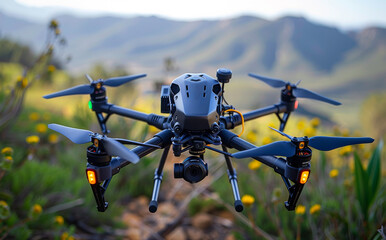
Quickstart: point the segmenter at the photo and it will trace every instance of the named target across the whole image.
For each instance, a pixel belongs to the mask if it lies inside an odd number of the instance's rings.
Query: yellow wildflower
[[[253,196],[246,194],[245,196],[244,194],[241,200],[243,204],[247,207],[248,207],[252,206],[255,201],[255,198]]]
[[[310,122],[312,127],[318,127],[320,124],[320,119],[316,117],[312,119],[311,120]]]
[[[36,204],[32,207],[32,211],[34,214],[38,214],[37,215],[42,213],[42,209],[41,205],[37,204]]]
[[[339,170],[337,169],[332,169],[329,174],[331,178],[334,178],[338,176],[339,174]]]
[[[273,128],[277,128],[276,124],[272,122],[270,122],[269,121],[268,126]]]
[[[300,130],[303,130],[305,128],[306,124],[304,120],[300,120],[297,124],[297,128]]]
[[[13,151],[14,150],[10,147],[4,147],[1,151],[2,154],[6,156],[8,156],[12,155]]]
[[[270,137],[266,136],[264,137],[263,137],[262,141],[262,145],[266,145],[267,144],[272,143],[272,139]]]
[[[307,127],[304,131],[304,133],[305,135],[310,137],[311,136],[315,136],[316,132],[316,129],[312,127]]]
[[[300,215],[304,215],[305,211],[306,211],[306,207],[302,205],[299,204],[295,209],[295,214]]]
[[[34,144],[39,143],[40,139],[39,136],[33,135],[32,136],[28,136],[26,139],[26,142],[29,144]]]
[[[31,112],[33,113],[29,114],[29,119],[32,121],[37,121],[40,117],[39,113],[35,112]]]
[[[149,126],[149,132],[152,134],[158,133],[159,131],[159,129],[153,126]]]
[[[0,220],[2,220],[7,219],[10,215],[10,209],[7,203],[6,202],[1,200],[0,203]]]
[[[59,35],[61,32],[59,28],[55,29],[55,35]]]
[[[56,144],[58,141],[58,135],[53,133],[54,134],[50,134],[48,137],[48,139],[49,143],[54,144]]]
[[[256,135],[255,131],[248,131],[247,136],[246,134],[246,139],[250,142],[255,143],[257,140],[257,133]]]
[[[341,130],[342,136],[347,137],[349,136],[350,131],[349,130],[345,128],[344,130],[343,128],[342,132]]]
[[[252,170],[256,170],[259,169],[262,163],[256,160],[253,160],[249,162],[248,167],[248,168]]]
[[[59,25],[57,21],[53,19],[54,20],[51,20],[49,27],[54,29],[58,28]]]
[[[42,123],[37,125],[36,126],[36,131],[39,133],[45,133],[47,130],[47,125]]]
[[[59,225],[63,225],[64,223],[64,218],[61,216],[59,215],[55,217],[55,223]]]
[[[310,209],[309,211],[311,215],[319,212],[321,208],[321,205],[319,204],[314,204]]]
[[[347,155],[352,152],[352,146],[350,145],[343,147],[339,149],[339,153],[342,157],[343,156]]]
[[[66,232],[63,232],[60,238],[62,240],[67,240],[69,236],[70,235]]]
[[[56,69],[57,68],[53,65],[49,65],[47,68],[47,71],[51,73],[55,71]]]

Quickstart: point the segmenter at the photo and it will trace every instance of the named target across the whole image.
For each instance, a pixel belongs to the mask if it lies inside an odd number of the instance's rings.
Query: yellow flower
[[[37,204],[36,204],[32,207],[32,211],[34,214],[38,214],[37,215],[42,213],[42,209],[41,205]]]
[[[314,204],[310,209],[309,211],[311,215],[319,212],[321,208],[321,205],[319,204]]]
[[[305,136],[315,136],[316,132],[316,129],[312,127],[307,127],[304,131]]]
[[[47,130],[47,125],[45,124],[41,124],[43,123],[39,124],[36,126],[36,131],[39,133],[45,133]]]
[[[253,196],[246,194],[245,196],[244,194],[241,200],[243,204],[247,207],[248,207],[252,206],[255,201],[255,198]]]
[[[55,29],[59,26],[59,25],[57,21],[53,19],[54,20],[51,20],[49,27]]]
[[[70,235],[66,232],[63,232],[60,238],[62,240],[67,240],[69,236]]]
[[[56,69],[57,68],[53,65],[49,65],[47,68],[47,71],[51,73],[55,71]]]
[[[343,128],[342,132],[341,130],[342,136],[347,137],[349,136],[350,131],[349,130],[345,128],[344,130]]]
[[[296,208],[295,210],[295,214],[300,215],[304,215],[305,211],[306,211],[306,207],[302,205],[299,204]]]
[[[48,137],[48,139],[49,143],[54,144],[56,144],[58,141],[58,135],[53,133],[54,134],[50,134]]]
[[[22,89],[23,87],[23,89],[28,85],[28,81],[26,77],[19,76],[17,80],[17,84],[21,86]]]
[[[270,122],[269,121],[268,126],[273,128],[277,128],[276,124],[272,122]]]
[[[259,169],[262,163],[256,160],[253,160],[249,162],[248,167],[248,168],[252,170],[256,170]]]
[[[338,176],[339,174],[339,170],[335,169],[332,169],[329,174],[331,178],[334,178]]]
[[[38,136],[34,135],[30,136],[29,135],[26,139],[26,142],[29,144],[34,144],[39,143],[40,139]]]
[[[6,156],[4,157],[6,161],[10,162],[14,161],[13,160],[12,156]]]
[[[246,134],[246,139],[250,142],[255,143],[257,140],[257,134],[253,131],[248,131],[247,136]]]
[[[262,145],[264,145],[268,144],[272,142],[272,139],[270,137],[266,136],[262,139]]]
[[[347,155],[352,152],[352,146],[350,145],[343,147],[339,149],[339,153],[342,157],[343,156]]]
[[[8,207],[8,205],[5,201],[1,200],[0,202],[0,206],[4,207]]]
[[[0,220],[4,220],[8,218],[10,215],[10,209],[7,203],[6,202],[1,200],[0,203]]]
[[[59,28],[55,29],[55,35],[59,35],[61,32]]]
[[[320,119],[316,117],[312,119],[311,120],[310,122],[312,127],[316,127],[320,125]]]
[[[305,128],[306,124],[304,120],[300,120],[297,125],[297,127],[299,130],[303,130]]]
[[[61,216],[56,216],[55,219],[55,223],[57,223],[59,225],[63,225],[64,223],[64,218]]]
[[[152,134],[158,133],[159,131],[159,129],[153,126],[149,126],[149,132]]]
[[[2,154],[6,156],[8,156],[12,155],[13,151],[14,150],[10,147],[4,147],[1,151]]]
[[[32,121],[37,121],[40,117],[39,113],[35,112],[33,112],[29,115],[29,119]]]

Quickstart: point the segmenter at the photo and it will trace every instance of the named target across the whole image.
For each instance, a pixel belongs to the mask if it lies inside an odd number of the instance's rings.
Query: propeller
[[[295,155],[298,148],[297,144],[303,142],[304,144],[302,148],[309,146],[322,151],[327,151],[349,145],[369,143],[373,143],[374,139],[367,137],[338,137],[320,136],[316,136],[309,138],[305,137],[303,138],[299,138],[293,137],[276,129],[271,128],[282,135],[290,139],[292,141],[281,141],[275,142],[259,147],[253,148],[248,150],[242,151],[232,154],[232,157],[238,158],[255,157],[270,155],[277,155],[282,156],[291,157]]]
[[[286,82],[282,80],[278,79],[270,78],[251,73],[247,74],[252,77],[262,81],[274,88],[287,87],[288,90],[292,91],[293,96],[301,98],[305,98],[312,99],[328,103],[334,105],[341,105],[341,103],[329,98],[323,96],[319,94],[309,90],[302,88],[297,87],[297,85],[301,82],[299,81],[295,84],[291,84],[290,82]]]
[[[121,85],[139,78],[145,77],[147,75],[145,74],[133,75],[127,76],[110,78],[106,80],[101,79],[94,81],[90,76],[86,74],[86,78],[90,81],[90,85],[86,84],[80,85],[67,89],[54,93],[43,96],[43,98],[49,99],[52,98],[70,95],[89,94],[93,93],[95,90],[95,88],[99,89],[104,85],[112,87],[116,87]]]
[[[48,124],[48,128],[49,128],[60,133],[69,139],[73,142],[77,144],[81,144],[89,142],[92,142],[92,138],[96,138],[103,144],[104,148],[109,155],[114,156],[118,156],[133,163],[137,163],[139,161],[139,157],[133,152],[120,143],[119,140],[120,139],[116,140],[103,135],[86,130],[79,129],[68,127],[57,124]]]

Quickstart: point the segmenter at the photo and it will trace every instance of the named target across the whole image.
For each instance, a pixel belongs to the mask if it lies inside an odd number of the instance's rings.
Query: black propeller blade
[[[238,158],[256,157],[261,156],[275,155],[282,156],[291,157],[289,156],[294,156],[296,151],[296,147],[292,142],[284,141],[277,141],[279,142],[274,142],[263,146],[239,152],[232,154],[233,157]]]
[[[116,87],[131,81],[136,79],[141,78],[146,76],[146,74],[138,74],[140,75],[135,75],[120,77],[109,78],[109,79],[103,81],[103,85],[114,87]]]
[[[110,86],[112,87],[116,87],[121,85],[139,78],[145,77],[147,75],[145,74],[141,74],[137,75],[134,75],[121,77],[117,77],[111,78],[104,80],[99,80],[95,81],[88,75],[86,75],[86,78],[90,81],[90,85],[85,84],[77,86],[64,90],[54,93],[43,96],[43,98],[49,99],[52,98],[70,95],[86,94],[90,94],[94,92],[96,84],[100,83],[102,87],[102,85]]]
[[[133,163],[137,163],[139,161],[139,157],[133,152],[117,141],[115,140],[104,136],[102,140],[103,140],[104,147],[107,153],[112,156],[118,156]]]
[[[310,137],[308,145],[316,149],[323,151],[327,151],[349,145],[361,144],[366,143],[371,143],[375,140],[374,139],[367,137],[338,137],[320,136]]]
[[[297,84],[291,84],[290,82],[286,82],[282,80],[278,79],[270,78],[250,73],[248,75],[264,82],[272,87],[277,88],[284,87],[288,84],[292,90],[292,92],[293,96],[301,98],[305,98],[312,99],[328,103],[334,105],[341,105],[341,103],[329,98],[325,97],[321,95],[306,89],[297,87]]]
[[[113,139],[123,144],[129,144],[141,146],[156,148],[161,148],[160,146],[144,143],[138,142],[131,140],[123,139],[119,138],[115,138]]]
[[[276,129],[271,128],[282,135],[290,139],[292,141],[282,141],[274,142],[260,147],[238,152],[231,155],[236,158],[256,157],[270,155],[274,155],[290,157],[295,155],[296,151],[296,145],[292,142],[297,141],[297,139]],[[365,137],[338,137],[320,136],[316,136],[308,139],[308,145],[309,146],[322,151],[327,151],[331,150],[345,146],[357,144],[371,143],[375,140],[373,138]],[[303,140],[307,141],[305,138]]]
[[[116,140],[87,130],[78,129],[64,126],[56,124],[49,124],[48,127],[49,128],[62,134],[73,142],[77,144],[81,144],[91,142],[92,137],[96,138],[101,141],[107,153],[112,156],[118,156],[133,163],[137,163],[139,161],[139,157],[136,154]]]
[[[256,74],[250,73],[248,75],[264,82],[272,87],[277,88],[284,87],[287,83],[285,81],[278,79],[270,78],[261,76]]]
[[[91,141],[91,137],[93,134],[93,132],[86,130],[79,129],[75,128],[67,127],[62,125],[56,124],[48,124],[48,128],[60,133],[69,139],[73,142],[77,144],[83,144]]]
[[[85,85],[80,85],[54,93],[43,96],[43,98],[48,99],[64,96],[70,95],[89,94],[93,93],[94,91],[94,87],[91,85],[83,84]]]

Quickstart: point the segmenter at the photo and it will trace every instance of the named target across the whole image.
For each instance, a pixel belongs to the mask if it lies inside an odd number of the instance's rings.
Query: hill
[[[165,58],[170,57],[176,61],[178,68],[176,75],[186,72],[205,72],[215,76],[215,70],[220,67],[227,67],[233,70],[235,79],[244,79],[248,71],[292,81],[303,80],[302,85],[343,102],[350,109],[358,109],[362,100],[373,91],[386,91],[386,70],[384,66],[386,58],[386,29],[381,27],[371,27],[356,31],[344,32],[335,27],[318,24],[301,17],[284,17],[271,21],[251,16],[242,16],[237,18],[221,20],[185,22],[170,20],[152,16],[123,18],[110,16],[82,18],[69,15],[57,16],[61,30],[67,41],[67,47],[59,54],[70,55],[72,60],[67,65],[68,70],[83,72],[97,61],[107,66],[120,65],[136,72],[148,72],[150,77],[164,75],[163,62]],[[14,18],[2,13],[0,17],[0,36],[8,37],[31,45],[38,50],[44,43],[46,28],[45,24]],[[269,90],[262,83],[250,84],[251,79],[246,82],[240,80],[234,84],[233,89],[237,96],[231,97],[235,104],[247,108],[272,103],[272,94],[279,95],[276,91]],[[253,100],[245,101],[245,96],[254,96]],[[342,112],[335,112],[338,116]],[[326,106],[322,105],[320,111]]]

